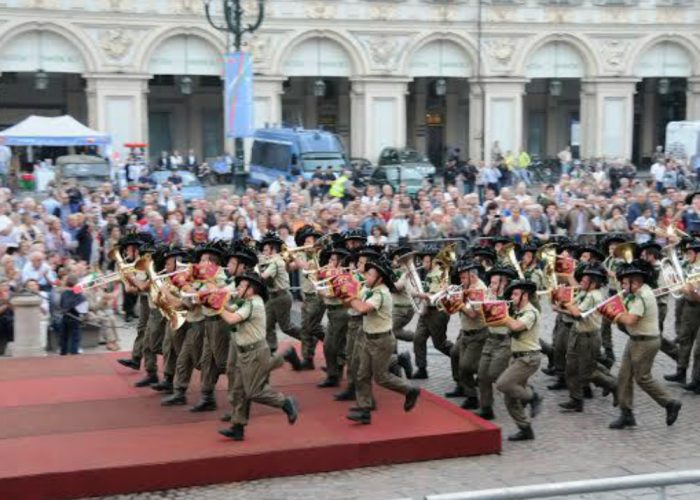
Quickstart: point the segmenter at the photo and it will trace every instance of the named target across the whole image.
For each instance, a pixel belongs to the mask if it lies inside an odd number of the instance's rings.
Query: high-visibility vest
[[[345,190],[345,183],[350,179],[342,174],[339,178],[334,181],[329,190],[329,196],[336,198],[343,198]]]

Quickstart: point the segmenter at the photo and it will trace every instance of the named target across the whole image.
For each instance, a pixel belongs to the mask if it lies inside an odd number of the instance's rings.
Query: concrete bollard
[[[20,293],[14,295],[10,300],[14,313],[14,342],[12,345],[12,356],[17,357],[46,356],[46,338],[45,331],[41,327],[42,316],[40,306],[42,302],[42,298],[34,294]]]

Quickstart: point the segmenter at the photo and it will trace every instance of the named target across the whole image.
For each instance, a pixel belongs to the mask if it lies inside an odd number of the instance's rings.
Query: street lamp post
[[[264,0],[257,0],[258,13],[257,20],[252,24],[248,24],[244,26],[243,19],[245,12],[243,8],[241,0],[221,0],[224,23],[220,24],[215,21],[212,15],[212,5],[215,0],[204,0],[204,6],[207,19],[211,26],[218,30],[229,33],[233,36],[233,45],[237,53],[240,52],[241,48],[244,44],[243,37],[246,33],[253,34],[260,26],[264,18]],[[236,156],[242,166],[243,163],[243,142],[242,138],[235,138]]]

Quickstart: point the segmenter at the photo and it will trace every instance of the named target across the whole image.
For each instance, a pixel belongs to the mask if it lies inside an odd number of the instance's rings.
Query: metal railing
[[[681,471],[636,475],[577,481],[508,487],[474,491],[424,496],[425,500],[503,500],[545,498],[563,496],[649,488],[657,489],[659,500],[666,500],[666,487],[684,484],[700,483],[700,470]]]

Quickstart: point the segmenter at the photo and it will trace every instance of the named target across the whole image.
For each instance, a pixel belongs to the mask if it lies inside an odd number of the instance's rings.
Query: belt
[[[392,335],[392,331],[384,331],[386,332],[372,333],[365,332],[366,336],[371,339],[374,339],[386,336]]]
[[[394,304],[394,307],[397,308],[411,308],[414,307],[410,304]]]
[[[204,321],[211,322],[220,320],[220,317],[217,315],[213,315],[215,316],[205,316]]]
[[[595,330],[591,331],[585,331],[587,332],[579,331],[574,332],[580,335],[584,335],[588,336],[589,335],[593,335],[597,333],[598,331],[599,330]]]
[[[633,341],[646,341],[659,339],[659,337],[657,336],[637,335],[630,335],[629,338]]]
[[[340,304],[327,304],[326,307],[327,310],[337,310],[343,308],[344,306]]]
[[[277,296],[287,291],[288,290],[281,289],[283,290],[279,290],[269,291],[269,295],[272,296]]]
[[[308,299],[317,297],[317,294],[314,292],[304,292],[304,297],[308,298],[310,298]]]
[[[266,341],[262,340],[246,345],[238,345],[236,346],[238,351],[242,353],[245,353],[250,352],[259,348],[265,345],[266,345]]]
[[[539,354],[542,352],[539,350],[535,350],[531,351],[524,351],[512,352],[512,357],[516,359],[519,358],[531,355]]]
[[[506,333],[498,333],[488,332],[488,335],[497,338],[502,339],[508,337],[508,334]]]
[[[484,329],[476,329],[474,330],[461,330],[461,333],[465,336],[470,336],[475,335],[481,333],[483,333]]]

